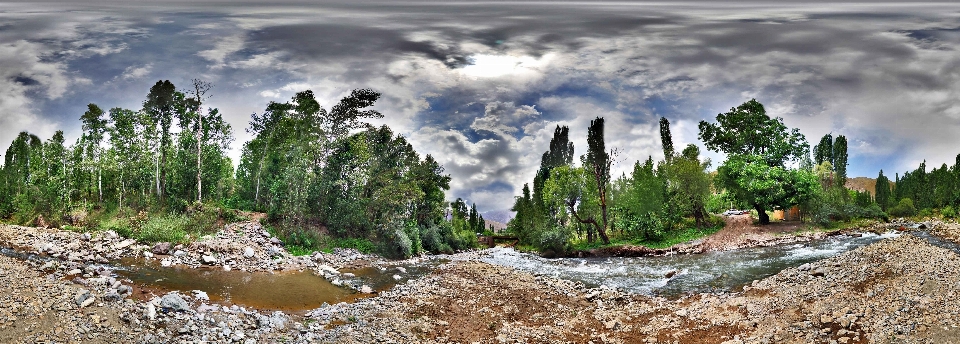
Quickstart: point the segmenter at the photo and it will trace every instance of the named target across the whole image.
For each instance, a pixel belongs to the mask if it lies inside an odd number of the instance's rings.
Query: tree
[[[847,140],[844,135],[837,136],[833,145],[833,167],[836,174],[837,186],[840,187],[844,187],[847,177],[848,156],[847,147]]]
[[[834,158],[833,139],[832,134],[828,133],[822,137],[819,143],[814,148],[814,162],[816,165],[820,165],[824,162],[830,162],[833,166],[834,162]]]
[[[135,157],[141,155],[137,152],[136,141],[140,133],[137,129],[138,122],[136,117],[136,113],[131,110],[119,108],[112,108],[109,113],[110,120],[113,125],[109,128],[111,148],[115,154],[118,165],[119,181],[118,206],[122,208],[123,204],[123,197],[126,192],[126,188],[130,173],[128,172],[134,168]]]
[[[610,170],[612,163],[609,153],[605,150],[604,135],[604,118],[598,117],[594,120],[592,120],[588,129],[588,152],[586,158],[586,166],[592,171],[595,182],[597,201],[601,210],[603,225],[598,228],[598,233],[605,245],[610,243],[606,232],[608,225],[607,198],[607,190],[610,179]]]
[[[761,224],[769,224],[769,218],[765,210],[775,206],[785,207],[795,204],[800,204],[812,195],[813,189],[817,184],[816,177],[806,170],[788,168],[787,163],[800,161],[809,147],[803,135],[795,128],[788,130],[781,118],[771,118],[767,116],[762,104],[753,99],[725,113],[717,114],[717,124],[701,121],[699,125],[699,137],[706,145],[708,149],[726,153],[729,159],[718,168],[717,185],[730,191],[737,199],[749,204],[758,212]]]
[[[660,134],[665,161],[669,162],[673,157],[675,152],[673,143],[672,136],[670,129],[670,124],[669,120],[664,117],[661,117],[659,122],[660,130]]]
[[[574,153],[574,148],[573,143],[569,141],[569,126],[556,126],[554,134],[550,141],[548,150],[543,153],[540,168],[537,172],[534,180],[533,199],[537,206],[538,212],[545,213],[544,208],[544,203],[542,197],[542,192],[545,181],[550,178],[550,171],[555,168],[561,166],[568,166],[572,164]]]
[[[677,205],[679,209],[683,211],[685,215],[692,215],[695,219],[697,226],[702,227],[706,225],[707,212],[705,206],[711,191],[712,179],[708,171],[711,164],[710,159],[699,160],[699,148],[690,143],[683,151],[681,155],[673,158],[670,162],[666,163],[665,167],[668,180],[668,192],[671,196],[671,202]]]
[[[196,159],[197,163],[196,182],[197,202],[202,202],[202,149],[203,141],[201,137],[204,127],[202,106],[204,101],[209,99],[208,91],[212,88],[212,84],[198,79],[192,79],[193,86],[191,102],[194,106],[191,110],[195,112],[196,120],[195,130],[196,144]]]
[[[172,125],[173,115],[175,107],[174,100],[175,102],[176,87],[168,80],[159,81],[151,88],[143,105],[143,109],[150,117],[155,125],[159,123],[160,139],[159,145],[157,145],[158,154],[155,163],[155,174],[156,192],[160,197],[162,202],[164,194],[164,187],[167,182],[166,170],[168,154],[172,144],[170,129]]]
[[[605,236],[602,226],[597,219],[600,211],[595,192],[596,188],[593,184],[596,182],[591,171],[584,167],[577,167],[562,166],[553,170],[550,179],[546,181],[544,188],[544,202],[565,217],[568,214],[579,223],[592,225],[594,231],[588,231],[588,241],[593,243],[593,233],[603,233],[601,237],[606,245],[610,242]]]
[[[98,202],[103,203],[102,170],[102,151],[101,143],[103,142],[105,134],[107,130],[107,119],[103,119],[104,111],[95,104],[88,104],[88,110],[81,116],[82,128],[84,132],[83,135],[88,156],[93,161],[87,165],[92,167],[96,167],[97,175]]]

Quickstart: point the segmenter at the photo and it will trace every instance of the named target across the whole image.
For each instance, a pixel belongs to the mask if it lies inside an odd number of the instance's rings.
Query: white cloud
[[[140,79],[146,76],[151,72],[152,68],[152,64],[148,64],[137,66],[130,66],[126,68],[120,77],[127,80],[135,80]]]

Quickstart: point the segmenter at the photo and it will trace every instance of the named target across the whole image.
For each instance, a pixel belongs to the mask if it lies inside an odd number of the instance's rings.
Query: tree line
[[[804,220],[825,224],[859,218],[882,218],[887,216],[869,193],[848,190],[844,185],[848,161],[846,137],[828,134],[812,149],[797,128],[788,128],[781,118],[767,116],[762,104],[753,99],[716,116],[716,122],[700,121],[698,137],[706,149],[726,154],[726,159],[711,173],[711,159],[702,158],[700,147],[689,143],[679,152],[675,149],[668,119],[661,118],[659,124],[664,159],[656,161],[651,157],[634,161],[632,172],[611,180],[609,173],[618,151],[607,149],[603,143],[603,117],[593,120],[587,130],[588,141],[587,154],[581,155],[578,164],[574,163],[574,146],[569,140],[570,127],[558,126],[532,183],[524,185],[512,208],[517,214],[507,228],[518,235],[522,244],[550,253],[563,254],[586,242],[588,248],[594,242],[669,246],[672,237],[678,240],[709,233],[723,227],[723,219],[713,215],[729,208],[752,209],[760,224],[770,224],[769,211],[798,208]],[[915,173],[897,180],[920,185]],[[912,190],[904,186],[901,192]]]
[[[451,179],[432,156],[421,157],[403,136],[395,134],[388,126],[375,127],[363,121],[384,116],[371,108],[381,95],[369,89],[356,89],[328,110],[321,107],[310,90],[299,92],[288,102],[270,102],[262,113],[253,113],[247,131],[255,137],[244,144],[237,170],[225,152],[233,141],[233,130],[216,108],[205,107],[213,85],[196,79],[187,90],[179,90],[169,81],[159,81],[150,89],[139,110],[112,108],[106,111],[92,103],[80,117],[83,135],[71,145],[67,145],[61,130],[45,141],[27,132],[20,133],[5,152],[0,175],[0,217],[24,224],[97,227],[117,226],[120,233],[140,238],[162,240],[167,236],[147,236],[144,232],[159,230],[176,221],[153,224],[151,217],[162,218],[166,213],[190,216],[207,208],[228,208],[266,212],[269,226],[290,245],[314,248],[329,238],[348,239],[391,256],[404,257],[427,251],[444,252],[468,248],[475,244],[474,232],[484,228],[475,205],[469,211],[461,199],[450,205],[444,199]]]

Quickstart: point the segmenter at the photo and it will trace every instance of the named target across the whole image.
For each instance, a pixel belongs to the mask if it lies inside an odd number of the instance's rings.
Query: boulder
[[[190,308],[186,301],[179,295],[175,293],[170,293],[163,296],[160,301],[160,307],[168,309],[175,311],[188,311]]]
[[[156,244],[155,244],[151,250],[152,253],[157,254],[168,254],[171,248],[171,243],[167,242],[161,242]]]

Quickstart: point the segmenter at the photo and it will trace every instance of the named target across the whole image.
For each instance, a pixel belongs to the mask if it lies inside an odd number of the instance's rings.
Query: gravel
[[[882,241],[823,260],[788,269],[744,287],[742,291],[688,295],[675,300],[632,294],[606,287],[590,288],[576,282],[534,275],[477,261],[482,253],[468,252],[445,257],[451,260],[431,274],[355,302],[326,305],[303,314],[260,311],[226,303],[212,303],[206,295],[194,291],[176,292],[146,299],[132,297],[140,292],[115,276],[103,260],[125,257],[159,260],[189,268],[201,266],[202,255],[217,257],[215,265],[250,271],[309,270],[329,278],[350,280],[341,270],[347,267],[396,264],[350,250],[293,258],[255,222],[230,224],[219,233],[194,244],[166,248],[181,255],[155,253],[156,246],[130,242],[110,232],[92,234],[0,225],[0,242],[25,252],[42,253],[47,259],[0,258],[0,340],[4,343],[73,342],[199,343],[203,342],[286,343],[473,343],[691,343],[905,343],[956,342],[960,331],[960,255],[931,245],[924,240],[908,235]],[[927,220],[923,225],[944,238],[960,231],[947,224]],[[915,224],[896,222],[876,228],[907,228]],[[404,273],[403,268],[384,269],[391,274]]]

